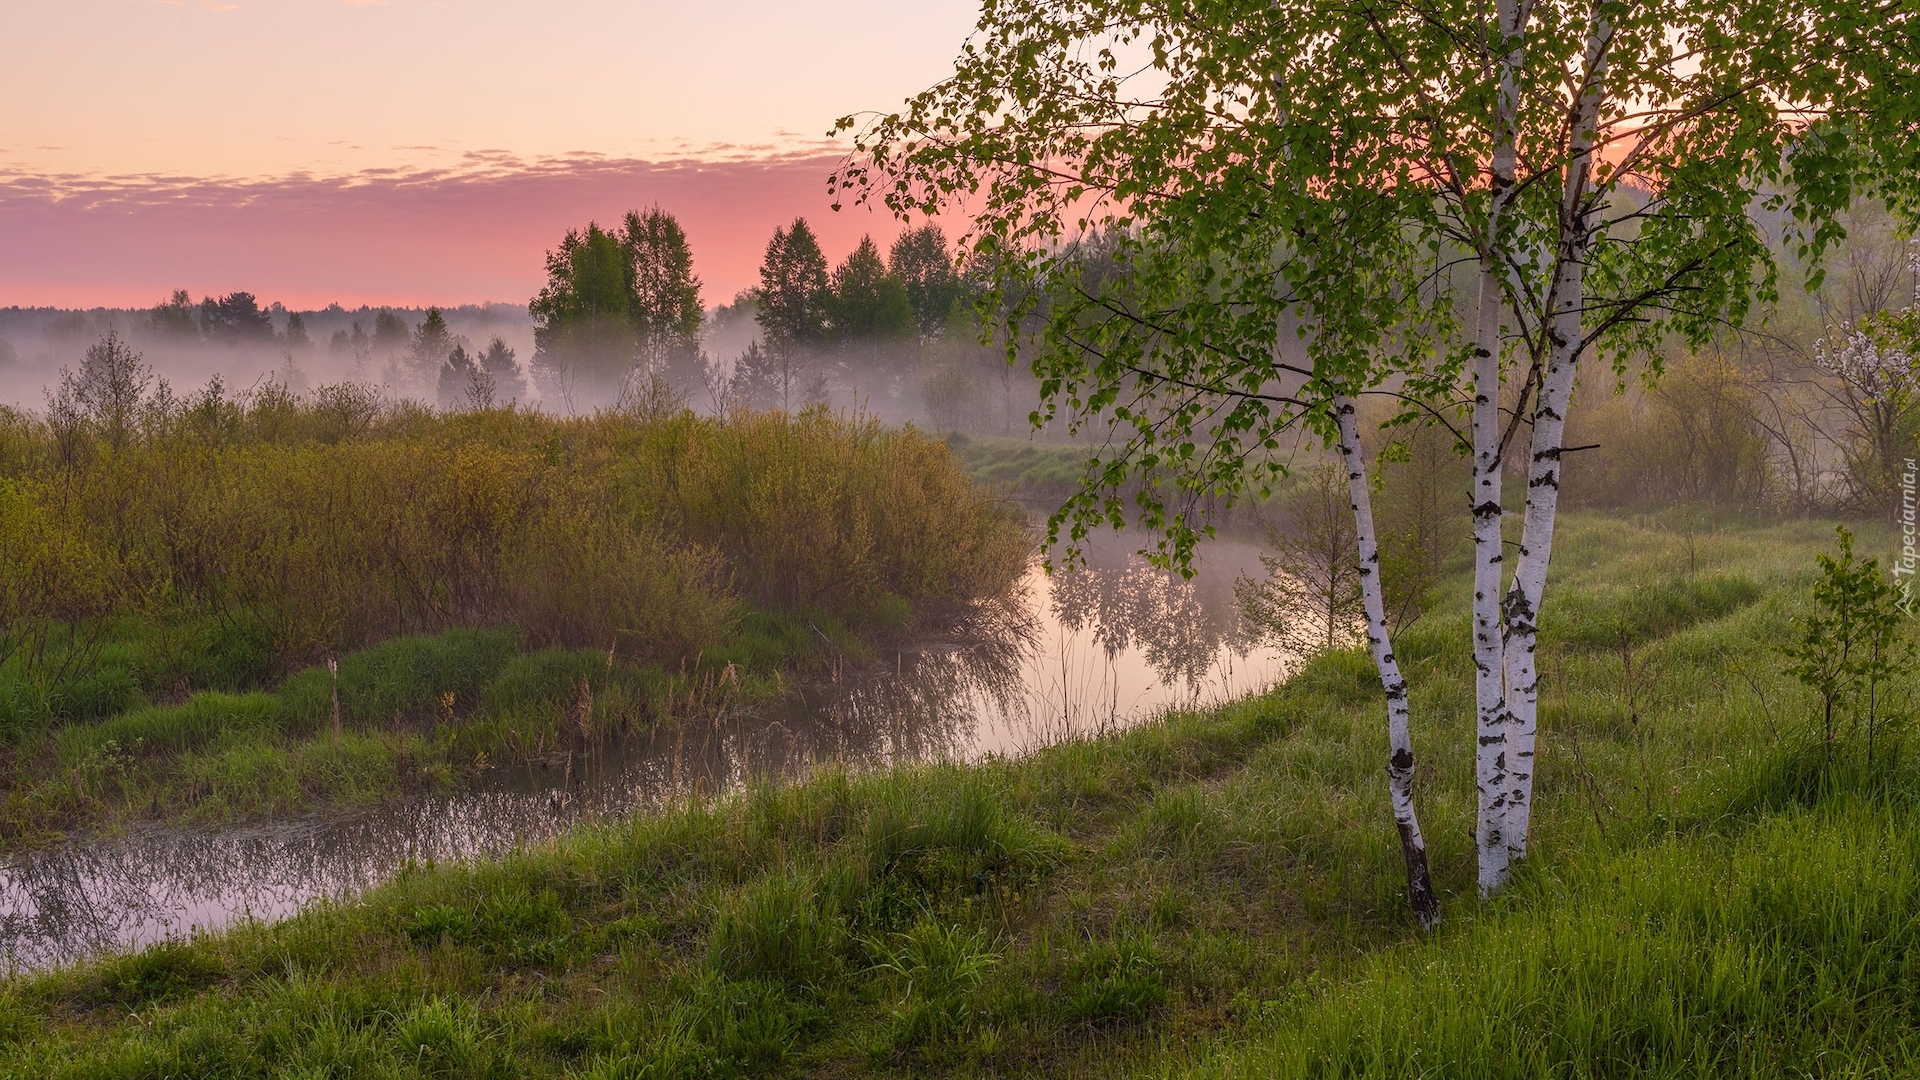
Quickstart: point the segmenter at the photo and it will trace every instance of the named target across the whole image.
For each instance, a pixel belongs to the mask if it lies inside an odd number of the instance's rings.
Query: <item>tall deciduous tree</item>
[[[797,218],[790,228],[777,228],[767,247],[761,270],[761,284],[755,295],[764,348],[772,368],[778,372],[780,408],[791,408],[807,385],[803,377],[827,341],[832,297],[827,260],[805,218]]]
[[[194,306],[188,291],[184,289],[174,290],[169,298],[150,310],[148,320],[150,329],[158,336],[176,339],[192,338],[198,335]]]
[[[586,405],[607,403],[617,398],[635,361],[636,342],[629,285],[630,260],[618,236],[590,223],[585,233],[570,229],[557,249],[547,254],[547,284],[529,305],[535,324],[535,351],[531,366],[544,394],[572,409]]]
[[[571,229],[547,259],[548,283],[530,305],[536,325],[533,371],[545,394],[573,407],[611,404],[629,394],[633,378],[664,382],[684,394],[704,384],[704,364],[699,342],[703,316],[699,280],[692,272],[692,253],[683,229],[672,215],[657,207],[627,213],[619,229],[608,231],[591,222],[584,233]]]
[[[884,199],[897,212],[936,212],[962,200],[977,211],[968,258],[991,272],[1012,333],[1034,312],[1046,315],[1033,355],[1049,417],[1114,429],[1084,491],[1050,520],[1051,539],[1126,518],[1128,490],[1144,487],[1140,523],[1159,532],[1162,559],[1190,557],[1201,499],[1264,491],[1282,466],[1272,454],[1284,429],[1304,422],[1340,448],[1353,476],[1365,476],[1353,420],[1357,394],[1390,392],[1444,419],[1464,418],[1473,452],[1479,879],[1483,893],[1499,889],[1527,845],[1539,680],[1533,657],[1557,505],[1566,410],[1580,359],[1596,354],[1619,365],[1665,337],[1700,343],[1774,294],[1776,273],[1756,209],[1783,223],[1790,243],[1815,266],[1853,198],[1878,195],[1910,219],[1920,207],[1920,106],[1916,94],[1917,14],[1901,0],[1502,0],[1408,5],[1378,0],[1264,0],[1170,7],[1123,0],[1004,0],[989,5],[952,77],[866,127],[835,185]],[[1356,479],[1353,499],[1377,665],[1388,696],[1395,816],[1412,813],[1405,688],[1375,608],[1378,562],[1364,485]],[[1512,559],[1502,549],[1502,465],[1524,454],[1525,523]],[[1416,821],[1400,820],[1416,912],[1426,861]],[[1102,272],[1081,254],[1087,234],[1103,238]]]
[[[692,273],[692,254],[683,228],[676,219],[656,205],[645,212],[628,212],[620,240],[628,259],[631,314],[635,326],[638,366],[650,376],[659,375],[684,392],[701,385],[704,375],[700,350],[700,333],[704,318],[699,279]]]
[[[904,230],[891,247],[889,261],[890,270],[902,282],[922,341],[939,338],[947,328],[952,307],[961,294],[961,284],[946,236],[937,224],[929,224]]]
[[[885,357],[913,339],[916,320],[905,285],[888,269],[877,246],[868,235],[832,273],[829,308],[832,338],[849,365],[870,371],[879,367]]]

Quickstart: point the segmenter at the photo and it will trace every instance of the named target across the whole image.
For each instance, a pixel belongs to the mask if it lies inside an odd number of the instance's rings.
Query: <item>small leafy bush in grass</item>
[[[1910,615],[1903,592],[1882,574],[1877,559],[1855,560],[1851,532],[1840,527],[1841,557],[1822,553],[1817,559],[1822,573],[1812,592],[1818,610],[1795,623],[1796,636],[1781,648],[1791,665],[1788,672],[1821,698],[1821,736],[1828,761],[1833,760],[1836,741],[1845,734],[1863,729],[1868,758],[1874,754],[1882,725],[1902,720],[1912,693],[1896,694],[1896,688],[1909,677],[1916,650],[1905,620]],[[1850,721],[1848,733],[1838,727],[1843,714]]]

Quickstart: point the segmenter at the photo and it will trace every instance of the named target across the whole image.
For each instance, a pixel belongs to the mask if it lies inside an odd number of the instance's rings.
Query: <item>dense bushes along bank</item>
[[[213,387],[189,400],[150,395],[135,413],[42,418],[0,411],[0,745],[17,771],[45,758],[44,733],[63,725],[95,723],[152,705],[180,705],[199,693],[265,691],[295,672],[399,636],[510,624],[513,651],[544,648],[597,650],[610,679],[619,664],[678,673],[735,663],[734,679],[763,677],[834,637],[852,649],[1007,589],[1023,570],[1030,547],[1022,518],[968,481],[943,443],[866,419],[819,412],[703,418],[685,412],[564,419],[507,408],[447,416],[390,404],[349,385],[297,398],[271,387],[236,401]],[[453,694],[463,710],[480,688],[421,684],[419,694]]]
[[[1573,516],[1564,534],[1565,589],[1542,634],[1552,685],[1534,855],[1513,892],[1485,909],[1473,904],[1471,657],[1461,645],[1465,580],[1399,642],[1420,711],[1436,878],[1453,914],[1437,936],[1420,935],[1405,913],[1399,849],[1384,828],[1379,683],[1361,652],[1327,653],[1273,695],[1014,760],[821,777],[589,829],[501,862],[414,871],[354,903],[0,986],[0,1076],[462,1076],[540,1077],[1301,1075],[1403,1076],[1855,1075],[1908,1068],[1920,1055],[1913,977],[1920,850],[1913,842],[1920,758],[1885,750],[1868,768],[1826,767],[1808,694],[1765,657],[1804,606],[1813,555],[1832,535],[1814,524],[1688,537],[1642,523]]]

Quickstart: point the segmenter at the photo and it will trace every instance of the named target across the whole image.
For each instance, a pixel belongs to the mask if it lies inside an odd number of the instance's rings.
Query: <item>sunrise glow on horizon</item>
[[[525,301],[542,281],[541,255],[568,229],[658,203],[685,223],[710,305],[753,283],[765,241],[775,227],[804,214],[836,259],[867,233],[888,238],[899,226],[883,212],[832,209],[825,180],[848,146],[827,136],[837,116],[891,107],[946,75],[978,12],[974,0],[915,3],[619,3],[602,0],[534,4],[487,0],[80,1],[10,5],[0,16],[0,35],[15,45],[0,79],[0,233],[0,306],[145,306],[176,287],[200,294],[245,289],[292,306]]]

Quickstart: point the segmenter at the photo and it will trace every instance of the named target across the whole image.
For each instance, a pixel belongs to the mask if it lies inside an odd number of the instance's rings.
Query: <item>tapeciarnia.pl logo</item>
[[[1912,577],[1920,570],[1920,541],[1916,541],[1920,531],[1916,524],[1916,477],[1920,472],[1914,459],[1904,459],[1901,480],[1901,506],[1899,518],[1900,523],[1901,545],[1899,556],[1894,562],[1892,571],[1900,592],[1899,607],[1909,616],[1917,616]]]

